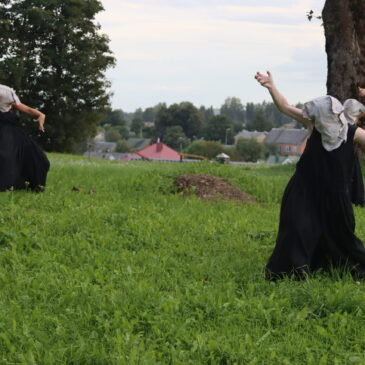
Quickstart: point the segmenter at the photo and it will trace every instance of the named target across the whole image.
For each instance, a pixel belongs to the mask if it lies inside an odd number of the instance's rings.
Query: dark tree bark
[[[326,40],[326,49],[328,60],[328,67],[327,90],[328,94],[336,97],[342,102],[349,98],[358,98],[357,86],[365,87],[365,0],[326,0],[322,14]]]

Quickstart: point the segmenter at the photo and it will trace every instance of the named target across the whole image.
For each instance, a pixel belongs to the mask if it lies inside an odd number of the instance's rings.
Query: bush
[[[116,142],[121,139],[121,135],[117,129],[111,128],[105,132],[105,140],[108,142]]]
[[[190,144],[188,148],[186,148],[185,152],[191,154],[199,155],[204,156],[210,159],[214,158],[219,154],[226,151],[225,147],[219,142],[214,141],[210,141],[198,140]]]
[[[117,142],[116,148],[116,152],[124,153],[131,152],[131,147],[128,141],[123,139]]]
[[[105,140],[108,142],[116,142],[122,139],[128,139],[129,137],[129,131],[127,127],[123,126],[113,127],[109,125],[105,127]]]
[[[180,150],[181,147],[185,147],[189,144],[189,140],[184,133],[182,127],[180,126],[172,126],[166,128],[165,133],[163,140],[164,143],[170,147],[176,150]]]
[[[264,158],[266,150],[265,145],[262,143],[257,142],[255,139],[247,139],[239,138],[236,144],[236,149],[241,156],[244,161],[255,162],[260,159]]]

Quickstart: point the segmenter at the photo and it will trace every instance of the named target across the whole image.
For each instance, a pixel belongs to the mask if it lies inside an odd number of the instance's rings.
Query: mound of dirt
[[[202,174],[187,174],[176,177],[173,183],[174,190],[185,195],[189,195],[194,194],[203,199],[214,201],[222,200],[225,201],[237,201],[243,203],[248,203],[253,204],[257,203],[255,199],[233,186],[225,179],[210,175]]]

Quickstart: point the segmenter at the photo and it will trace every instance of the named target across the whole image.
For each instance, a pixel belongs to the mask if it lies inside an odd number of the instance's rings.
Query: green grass
[[[52,164],[46,193],[7,192],[0,195],[0,364],[314,364],[365,364],[365,283],[358,283],[347,277],[319,275],[302,282],[284,281],[274,284],[263,280],[263,269],[275,243],[281,195],[294,167],[258,168],[249,169],[211,164],[116,163],[59,155],[50,155]],[[261,204],[247,206],[234,203],[208,203],[193,197],[186,198],[168,193],[173,177],[185,173],[207,173],[228,178],[235,185],[253,195]],[[356,208],[359,236],[365,239],[364,211]],[[71,192],[73,185],[83,188],[82,192]],[[96,190],[96,194],[87,194],[88,189]]]

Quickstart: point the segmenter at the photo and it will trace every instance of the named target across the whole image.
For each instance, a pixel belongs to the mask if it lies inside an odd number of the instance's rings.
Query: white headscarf
[[[348,124],[354,124],[358,115],[365,111],[365,106],[355,99],[349,99],[342,105],[340,101],[332,96],[326,95],[312,100],[304,104],[303,117],[310,120],[314,121],[315,128],[320,132],[323,146],[327,151],[331,151],[339,147],[343,142],[347,140]]]

